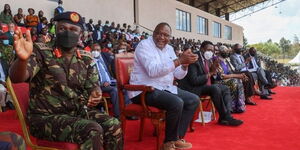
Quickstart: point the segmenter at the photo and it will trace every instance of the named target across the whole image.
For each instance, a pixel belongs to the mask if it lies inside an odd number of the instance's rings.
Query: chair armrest
[[[151,86],[141,85],[132,85],[126,84],[125,86],[124,84],[124,89],[130,91],[138,91],[149,92],[153,92],[154,90],[155,89]]]

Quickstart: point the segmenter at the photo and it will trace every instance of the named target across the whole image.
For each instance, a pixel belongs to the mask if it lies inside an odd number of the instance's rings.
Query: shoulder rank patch
[[[48,45],[44,43],[34,43],[34,46],[40,50],[52,50],[52,48]]]

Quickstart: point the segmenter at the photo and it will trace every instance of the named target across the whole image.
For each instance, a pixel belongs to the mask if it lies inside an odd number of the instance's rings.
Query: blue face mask
[[[107,44],[108,48],[111,48],[113,46],[111,45],[113,44],[109,43]]]
[[[3,44],[5,45],[9,45],[9,40],[3,40]]]

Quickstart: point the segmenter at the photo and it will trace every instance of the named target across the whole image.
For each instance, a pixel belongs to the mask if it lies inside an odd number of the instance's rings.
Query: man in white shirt
[[[159,23],[154,30],[153,36],[139,43],[135,51],[135,57],[133,70],[130,79],[130,84],[137,85],[145,85],[155,87],[154,91],[146,94],[146,103],[151,106],[166,110],[166,127],[164,144],[162,149],[164,150],[187,149],[192,147],[192,144],[182,140],[195,111],[199,104],[199,97],[196,95],[178,88],[173,83],[175,78],[180,79],[184,78],[187,73],[188,65],[195,62],[198,58],[198,56],[189,51],[184,52],[179,58],[177,58],[173,49],[168,43],[169,43],[171,35],[171,27],[166,23]],[[129,92],[129,96],[134,103],[140,103],[140,92],[134,92]]]

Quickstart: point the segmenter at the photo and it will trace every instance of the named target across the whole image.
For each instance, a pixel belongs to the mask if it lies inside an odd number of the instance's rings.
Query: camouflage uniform
[[[123,144],[122,133],[119,121],[116,119],[101,113],[97,110],[93,108],[87,108],[86,110],[87,101],[92,90],[99,87],[98,79],[98,75],[95,64],[91,58],[84,56],[78,57],[75,52],[70,61],[63,57],[56,57],[51,48],[41,43],[36,43],[34,47],[33,53],[28,62],[28,66],[30,89],[30,97],[29,108],[27,116],[31,134],[38,138],[54,141],[65,141],[80,144],[80,149],[101,149],[98,147],[104,147],[105,150],[115,150],[123,149]]]

